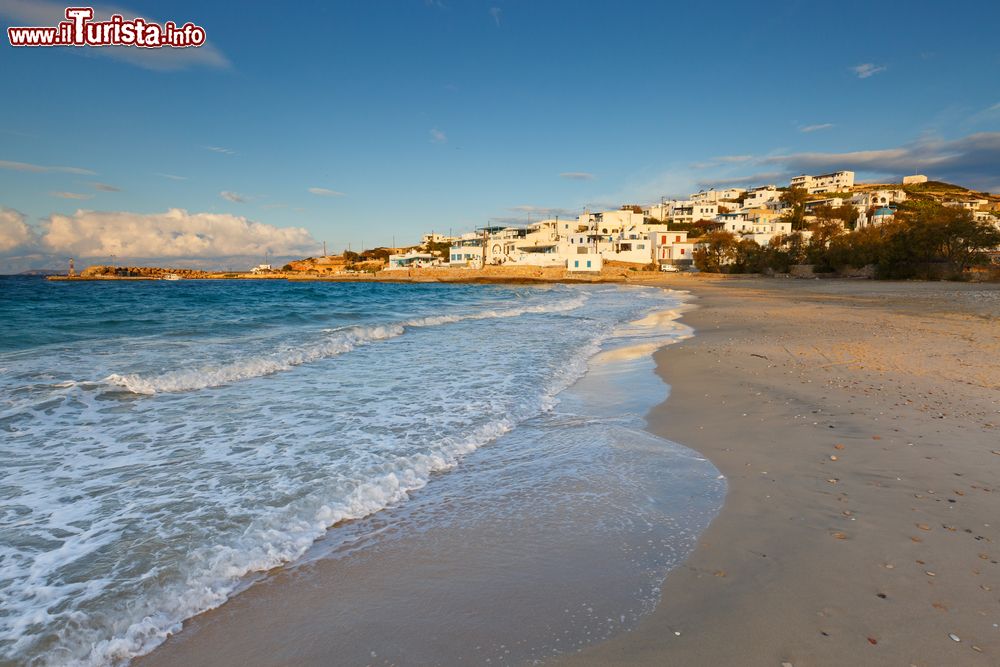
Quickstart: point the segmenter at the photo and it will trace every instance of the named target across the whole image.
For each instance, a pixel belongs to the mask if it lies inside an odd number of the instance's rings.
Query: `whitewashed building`
[[[466,266],[477,268],[483,266],[483,240],[482,236],[474,233],[468,233],[455,240],[450,247],[449,253],[450,264],[453,266]]]
[[[660,265],[687,266],[692,265],[694,244],[688,240],[686,231],[669,230],[664,226],[657,226],[649,231],[649,236],[654,262]]]
[[[849,191],[854,187],[855,175],[854,171],[840,171],[816,176],[802,175],[792,178],[789,186],[803,188],[810,194],[833,192],[842,192]]]
[[[414,250],[410,250],[409,252],[401,254],[389,254],[387,270],[395,270],[413,268],[420,268],[439,265],[441,262],[434,254]]]
[[[750,189],[747,193],[742,206],[747,209],[753,209],[762,207],[770,202],[774,202],[780,200],[781,192],[773,185],[766,185]]]
[[[716,203],[733,202],[737,200],[746,193],[746,190],[741,188],[727,188],[729,189],[717,190],[713,189],[700,191],[690,195],[689,199],[693,202],[698,203]]]

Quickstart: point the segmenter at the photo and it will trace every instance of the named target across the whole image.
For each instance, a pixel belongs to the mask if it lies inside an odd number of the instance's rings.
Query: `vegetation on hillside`
[[[775,238],[763,248],[751,240],[741,240],[731,233],[718,231],[708,233],[700,240],[704,243],[694,253],[695,266],[707,272],[745,273],[766,271],[787,272],[792,265],[811,264],[816,272],[831,272],[847,267],[860,268],[873,265],[877,278],[959,279],[970,267],[990,263],[989,252],[1000,248],[1000,230],[991,223],[975,221],[971,213],[962,209],[944,206],[938,202],[908,201],[900,206],[892,222],[853,231],[835,218],[818,219],[811,227],[812,233],[808,241],[802,233],[794,232],[788,236]]]

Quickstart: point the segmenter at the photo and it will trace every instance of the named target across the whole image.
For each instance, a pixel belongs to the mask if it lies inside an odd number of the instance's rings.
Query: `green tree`
[[[804,188],[798,187],[790,187],[783,191],[780,199],[790,210],[785,214],[784,219],[792,224],[793,231],[798,231],[804,229],[805,225],[805,203],[808,198],[808,193]]]
[[[729,273],[758,273],[762,272],[766,265],[766,251],[755,241],[751,239],[742,239],[737,242],[733,254],[733,260],[729,267]]]
[[[812,265],[817,272],[831,272],[836,269],[829,261],[828,249],[833,240],[845,234],[841,221],[830,219],[819,219],[810,226],[811,236],[805,250],[805,262]]]
[[[429,242],[426,246],[427,251],[433,254],[436,254],[442,258],[443,262],[450,262],[450,253],[451,243],[446,241],[441,241],[439,242]]]
[[[701,271],[718,273],[722,271],[736,260],[738,251],[738,242],[734,234],[724,231],[711,231],[700,238],[699,243],[693,254],[693,260],[696,267]]]
[[[805,257],[805,242],[800,232],[795,232],[789,235],[772,237],[765,249],[764,263],[767,268],[779,273],[788,273],[792,265],[803,264]]]

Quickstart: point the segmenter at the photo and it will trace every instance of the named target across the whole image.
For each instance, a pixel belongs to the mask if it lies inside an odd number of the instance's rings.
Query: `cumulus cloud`
[[[99,182],[95,182],[90,185],[95,189],[104,192],[121,192],[121,189],[115,186],[108,184]]]
[[[78,210],[74,215],[52,215],[45,224],[40,240],[44,250],[80,257],[100,257],[112,255],[135,258],[218,258],[231,256],[288,255],[302,255],[315,251],[317,243],[306,229],[293,227],[282,228],[249,220],[244,217],[227,214],[191,213],[182,209],[170,209],[164,213],[148,214]]]
[[[886,66],[879,66],[872,63],[864,63],[850,68],[857,76],[859,78],[863,79],[868,78],[878,73],[886,70]]]
[[[345,193],[326,188],[320,187],[308,187],[308,192],[314,195],[328,197],[338,197],[345,196]]]
[[[6,254],[16,250],[22,250],[35,244],[36,238],[34,232],[25,221],[25,216],[16,210],[0,206],[0,253]]]
[[[816,124],[803,126],[799,128],[799,131],[803,133],[809,133],[823,130],[828,129],[834,127],[834,124],[830,123],[824,123],[820,124]]]
[[[228,68],[230,63],[226,56],[207,40],[202,46],[187,48],[140,48],[124,46],[111,46],[96,48],[72,49],[67,51],[102,57],[109,57],[150,70],[169,71],[197,67]],[[44,0],[0,0],[0,15],[7,19],[7,25],[41,26],[54,26],[65,19],[66,4],[57,3]],[[86,5],[94,8],[94,20],[107,20],[115,13],[127,19],[138,17],[163,25],[164,21],[136,11],[113,6]],[[197,24],[197,16],[176,22],[182,25],[187,19]],[[176,20],[182,17],[170,17]]]
[[[28,163],[12,161],[0,160],[0,169],[4,169],[18,171],[40,173],[64,173],[93,176],[96,172],[86,169],[76,167],[56,166],[46,166]]]
[[[221,191],[220,194],[221,197],[226,200],[235,203],[244,203],[247,201],[245,197],[235,192],[229,191]]]
[[[64,199],[77,200],[87,200],[92,199],[94,195],[88,194],[70,192],[60,191],[50,192],[51,196]]]
[[[567,180],[590,181],[595,180],[594,174],[586,172],[564,172],[560,173],[560,177]]]
[[[447,142],[447,138],[446,133],[436,128],[433,128],[429,131],[431,136],[431,142],[436,143],[443,143]]]

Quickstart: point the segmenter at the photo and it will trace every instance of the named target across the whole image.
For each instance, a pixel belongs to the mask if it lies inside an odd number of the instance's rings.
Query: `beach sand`
[[[753,280],[672,281],[691,288],[700,307],[683,317],[697,332],[693,338],[657,352],[658,370],[673,389],[669,399],[649,416],[651,431],[705,453],[730,481],[726,504],[686,563],[667,577],[660,606],[635,629],[554,664],[566,665],[830,665],[1000,665],[1000,359],[1000,285]]]
[[[705,280],[682,276],[661,276],[655,284],[690,290],[698,307],[683,315],[697,335],[656,353],[659,373],[672,387],[671,397],[649,415],[649,431],[704,453],[728,478],[729,492],[723,509],[703,535],[693,555],[666,578],[659,606],[630,631],[550,663],[570,665],[942,665],[1000,665],[1000,337],[1000,286],[761,279]],[[320,561],[307,577],[281,572],[206,615],[137,664],[359,664],[356,659],[328,653],[351,611],[336,611],[336,597],[358,587],[359,597],[385,577],[367,570],[373,558],[360,558],[347,567]],[[421,617],[444,619],[451,611],[418,604],[430,578],[439,587],[454,586],[454,572],[417,546],[374,556],[387,561],[397,599],[410,601],[413,623],[383,629],[387,647],[411,641],[454,642],[459,647],[479,640],[443,626],[436,637],[422,636]],[[455,613],[474,614],[492,603],[470,594],[466,584]],[[450,664],[482,664],[479,656],[456,652]],[[507,617],[516,625],[519,612],[512,606]]]

